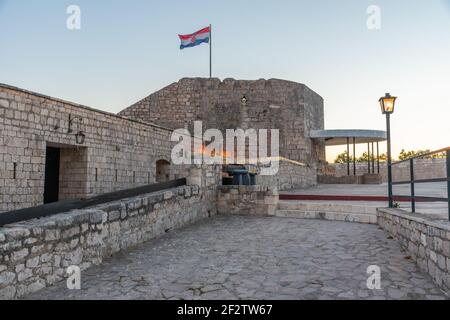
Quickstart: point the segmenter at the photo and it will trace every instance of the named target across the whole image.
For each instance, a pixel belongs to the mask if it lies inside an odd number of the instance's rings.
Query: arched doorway
[[[165,182],[170,180],[170,162],[166,161],[168,160],[161,159],[161,160],[156,161],[156,181],[157,183],[161,182]]]

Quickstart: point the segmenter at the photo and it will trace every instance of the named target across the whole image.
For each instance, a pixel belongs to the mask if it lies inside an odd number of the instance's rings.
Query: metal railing
[[[141,195],[165,190],[186,185],[187,183],[186,178],[174,180],[135,188],[113,192],[96,196],[86,199],[65,200],[54,203],[13,211],[2,213],[0,213],[0,227],[10,224],[29,220],[33,219],[46,217],[73,210],[84,209],[111,202],[134,197]]]
[[[409,199],[411,202],[411,208],[413,213],[417,212],[416,211],[416,202],[447,202],[448,206],[448,217],[450,221],[450,147],[449,147],[438,150],[412,157],[411,158],[392,163],[391,168],[397,165],[402,163],[409,162],[410,174],[410,180],[394,182],[389,180],[390,186],[397,185],[403,185],[410,184],[410,195],[404,195],[392,196],[393,199],[389,200],[395,200],[400,198],[405,199]],[[415,173],[414,160],[442,153],[446,153],[446,177],[439,178],[421,179],[415,179]],[[415,184],[426,183],[432,183],[434,182],[445,182],[447,185],[447,198],[438,197],[422,196],[416,196]]]

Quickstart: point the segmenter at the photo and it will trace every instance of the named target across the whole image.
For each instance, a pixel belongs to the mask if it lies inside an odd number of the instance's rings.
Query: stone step
[[[279,209],[275,211],[275,216],[280,217],[284,217],[304,219],[315,219],[335,221],[340,221],[360,223],[371,224],[377,224],[377,215],[368,213],[353,213],[325,211],[313,211],[291,210],[281,210]]]
[[[279,201],[277,207],[278,210],[293,210],[301,212],[316,212],[320,213],[324,212],[337,213],[343,213],[350,214],[348,213],[361,214],[372,214],[376,216],[376,206],[372,205],[355,204],[343,203],[335,203],[337,202],[329,203],[320,202],[302,201]]]

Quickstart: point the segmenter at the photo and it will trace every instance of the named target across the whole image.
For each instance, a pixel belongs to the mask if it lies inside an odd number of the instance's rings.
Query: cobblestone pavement
[[[264,217],[221,216],[202,221],[196,224],[173,232],[127,252],[121,253],[106,261],[101,266],[92,268],[82,273],[82,289],[77,291],[67,290],[65,282],[31,295],[27,299],[445,299],[444,294],[432,283],[431,278],[419,271],[414,262],[407,258],[395,240],[391,239],[376,226],[352,223]],[[381,269],[382,290],[368,290],[366,284],[368,275],[366,271],[369,265],[378,265]]]

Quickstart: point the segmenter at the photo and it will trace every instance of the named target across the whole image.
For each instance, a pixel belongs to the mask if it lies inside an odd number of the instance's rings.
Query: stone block
[[[66,239],[71,238],[80,234],[80,230],[81,231],[79,226],[75,226],[62,232],[62,239]]]
[[[30,235],[30,231],[27,229],[25,228],[15,227],[13,228],[7,228],[3,231],[3,235],[6,236],[7,241],[20,240]]]
[[[114,211],[112,211],[108,213],[108,221],[115,221],[119,219],[120,219],[121,214],[120,211],[116,210]]]
[[[437,254],[437,263],[438,267],[442,270],[447,270],[446,257],[440,254]]]
[[[165,192],[164,195],[164,200],[168,200],[173,198],[174,196],[173,192],[169,191],[167,192]]]
[[[22,260],[28,256],[29,255],[29,251],[28,248],[23,248],[22,250],[16,251],[11,254],[11,261],[13,262],[17,262]]]
[[[16,290],[14,286],[8,286],[8,287],[1,289],[0,290],[0,300],[9,300],[15,298],[16,294]],[[1,284],[1,279],[0,282]],[[0,276],[1,278],[1,274]]]
[[[96,211],[92,210],[93,211],[89,211],[89,219],[90,223],[95,224],[102,223],[103,219],[103,211],[97,210]]]
[[[4,272],[0,273],[0,287],[9,285],[13,283],[16,277],[16,274],[12,272]]]
[[[40,258],[39,256],[32,258],[26,261],[26,267],[29,268],[34,268],[38,266]]]
[[[58,229],[52,229],[50,230],[46,230],[45,233],[45,241],[50,241],[59,240],[61,236],[61,231]]]

